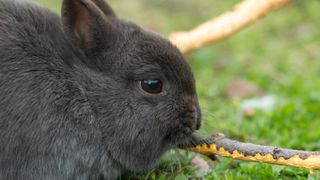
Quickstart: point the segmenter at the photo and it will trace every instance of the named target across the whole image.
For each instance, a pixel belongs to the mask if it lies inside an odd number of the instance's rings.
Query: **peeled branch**
[[[189,150],[211,157],[217,155],[231,158],[245,161],[249,161],[267,163],[276,164],[281,165],[309,169],[311,173],[316,170],[320,169],[320,152],[315,152],[287,149],[269,146],[265,146],[248,143],[244,143],[226,138],[223,134],[218,133],[212,136],[210,140],[204,144],[199,145],[193,148],[188,148]]]
[[[203,24],[188,32],[178,32],[171,34],[169,38],[173,44],[175,44],[180,49],[182,53],[186,53],[192,50],[207,44],[212,43],[225,38],[239,31],[245,27],[255,22],[276,8],[283,6],[290,2],[290,0],[245,0],[236,6],[233,11],[227,12],[218,17],[211,20]],[[312,172],[320,168],[320,152],[303,151],[267,146],[258,145],[249,143],[245,143],[229,139],[221,134],[215,134],[210,140],[205,143],[192,148],[186,148],[192,151],[211,157],[218,155],[245,161],[268,163],[303,168],[309,169]]]
[[[285,5],[291,1],[289,0],[245,0],[234,7],[233,11],[227,12],[216,18],[214,18],[190,31],[186,32],[176,32],[170,35],[169,38],[173,44],[174,44],[180,49],[182,53],[186,53],[192,50],[200,47],[207,44],[212,43],[225,38],[239,31],[245,27],[255,22],[273,10],[277,8]]]

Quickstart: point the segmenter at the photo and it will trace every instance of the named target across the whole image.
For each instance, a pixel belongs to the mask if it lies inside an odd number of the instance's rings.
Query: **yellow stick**
[[[291,1],[289,0],[246,0],[235,6],[234,11],[227,12],[216,18],[214,18],[203,24],[188,32],[176,32],[170,35],[169,38],[173,44],[174,44],[180,49],[182,53],[186,53],[194,49],[210,43],[212,43],[225,38],[237,32],[247,26],[255,22],[259,19],[263,17],[268,13],[277,8],[285,5]]]
[[[193,148],[189,148],[189,150],[209,156],[218,155],[245,161],[250,161],[268,163],[296,167],[309,169],[312,173],[315,170],[320,169],[320,152],[315,152],[294,150],[274,147],[270,146],[265,146],[247,143],[243,143],[225,138],[223,134],[215,134],[206,144],[202,144],[197,146]]]

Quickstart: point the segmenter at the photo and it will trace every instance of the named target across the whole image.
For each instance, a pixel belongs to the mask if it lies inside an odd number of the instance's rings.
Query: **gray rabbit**
[[[0,0],[0,180],[10,180],[101,179],[115,179],[125,171],[140,172],[154,166],[162,155],[169,149],[197,144],[201,139],[193,135],[194,131],[200,128],[201,114],[197,98],[194,79],[189,66],[177,48],[165,39],[154,33],[145,30],[132,23],[119,19],[104,0],[63,0],[61,17],[50,11],[32,2],[25,0]]]

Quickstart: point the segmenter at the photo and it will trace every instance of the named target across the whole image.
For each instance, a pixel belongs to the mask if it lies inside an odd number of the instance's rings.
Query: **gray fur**
[[[154,33],[142,29],[134,24],[118,19],[110,7],[102,0],[63,0],[62,18],[48,10],[32,2],[15,0],[0,0],[0,179],[13,180],[46,179],[50,180],[61,179],[115,179],[125,170],[136,172],[146,170],[154,166],[164,152],[179,145],[192,143],[196,139],[192,134],[200,125],[201,115],[197,100],[194,80],[190,68],[178,50],[165,39]],[[164,81],[164,91],[157,95],[148,94],[139,88],[139,80],[156,78]]]

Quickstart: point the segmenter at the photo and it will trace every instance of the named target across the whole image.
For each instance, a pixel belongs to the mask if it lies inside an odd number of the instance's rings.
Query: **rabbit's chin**
[[[175,149],[181,146],[181,144],[186,145],[191,143],[189,142],[194,142],[196,138],[191,134],[187,134],[184,133],[180,134],[175,134],[175,136],[166,137],[162,141],[158,142],[154,142],[154,144],[150,144],[146,147],[142,147],[134,146],[125,148],[121,153],[121,151],[113,152],[113,154],[117,153],[117,160],[119,164],[121,164],[124,169],[134,172],[143,172],[148,171],[155,167],[161,158],[167,150]]]
[[[131,155],[127,156],[126,155],[122,158],[118,158],[115,162],[123,167],[123,169],[133,172],[139,173],[141,172],[145,172],[149,171],[156,166],[159,161],[164,153],[170,149],[172,148],[157,148],[159,149],[154,149],[152,153],[148,153],[140,154],[136,156],[132,156],[133,152]]]

